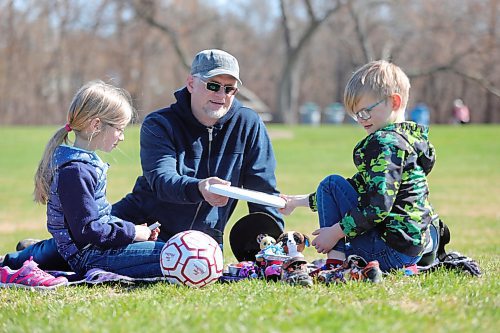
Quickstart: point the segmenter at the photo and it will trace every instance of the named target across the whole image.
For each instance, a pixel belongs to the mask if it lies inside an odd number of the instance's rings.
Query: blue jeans
[[[158,277],[162,275],[160,267],[160,253],[164,244],[163,242],[154,242],[150,241],[133,243],[120,248],[103,250],[93,246],[82,250],[67,263],[58,252],[55,240],[52,238],[37,243],[21,251],[10,253],[6,255],[3,265],[8,266],[12,269],[17,269],[21,267],[24,262],[32,257],[38,264],[41,269],[48,270],[74,271],[81,275],[93,268],[99,268],[108,271],[136,278]]]
[[[369,261],[377,260],[382,271],[388,271],[417,263],[422,256],[409,256],[399,252],[387,245],[385,241],[381,238],[380,233],[377,228],[375,228],[353,238],[349,238],[347,244],[345,239],[341,239],[332,249],[343,253],[347,256],[354,254],[358,255]],[[320,228],[332,226],[340,221],[345,214],[358,205],[358,201],[359,195],[346,179],[338,175],[329,175],[319,185],[316,193]]]
[[[50,238],[51,239],[44,240],[30,246],[23,250],[6,254],[3,265],[11,268],[12,269],[18,269],[22,266],[24,262],[32,257],[35,262],[37,262],[40,268],[46,270],[53,270],[70,271],[71,269],[68,264],[59,253],[54,239]]]
[[[120,248],[110,249],[102,249],[92,246],[82,250],[73,257],[69,259],[69,263],[73,270],[82,276],[91,269],[98,268],[111,272],[135,278],[144,278],[159,277],[163,276],[160,266],[160,254],[164,244],[163,242],[145,241],[147,242],[136,242]]]

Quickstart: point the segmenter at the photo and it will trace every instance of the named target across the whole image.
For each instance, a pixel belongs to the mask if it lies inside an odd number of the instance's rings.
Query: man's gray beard
[[[206,111],[206,116],[210,118],[211,119],[219,119],[223,117],[226,114],[228,110],[226,109],[220,109],[222,110],[214,111]]]

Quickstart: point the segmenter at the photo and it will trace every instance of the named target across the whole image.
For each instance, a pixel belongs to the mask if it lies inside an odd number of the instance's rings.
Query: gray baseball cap
[[[237,59],[230,54],[224,51],[216,49],[211,49],[209,50],[203,50],[196,55],[192,63],[191,70],[191,74],[199,76],[204,79],[208,79],[215,76],[224,74],[231,75],[241,83],[239,76],[239,67]]]

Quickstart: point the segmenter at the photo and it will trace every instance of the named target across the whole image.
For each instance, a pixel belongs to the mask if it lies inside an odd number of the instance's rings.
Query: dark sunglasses
[[[234,86],[228,85],[224,86],[218,83],[209,81],[204,81],[204,80],[200,78],[200,79],[205,85],[207,90],[211,91],[216,92],[220,91],[221,88],[224,88],[224,93],[231,96],[234,95],[238,92],[238,88]]]

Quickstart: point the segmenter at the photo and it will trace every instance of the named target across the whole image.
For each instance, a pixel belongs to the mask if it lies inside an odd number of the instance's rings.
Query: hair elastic
[[[72,130],[72,129],[69,124],[70,123],[66,123],[64,129],[65,127],[66,132],[71,132]]]

